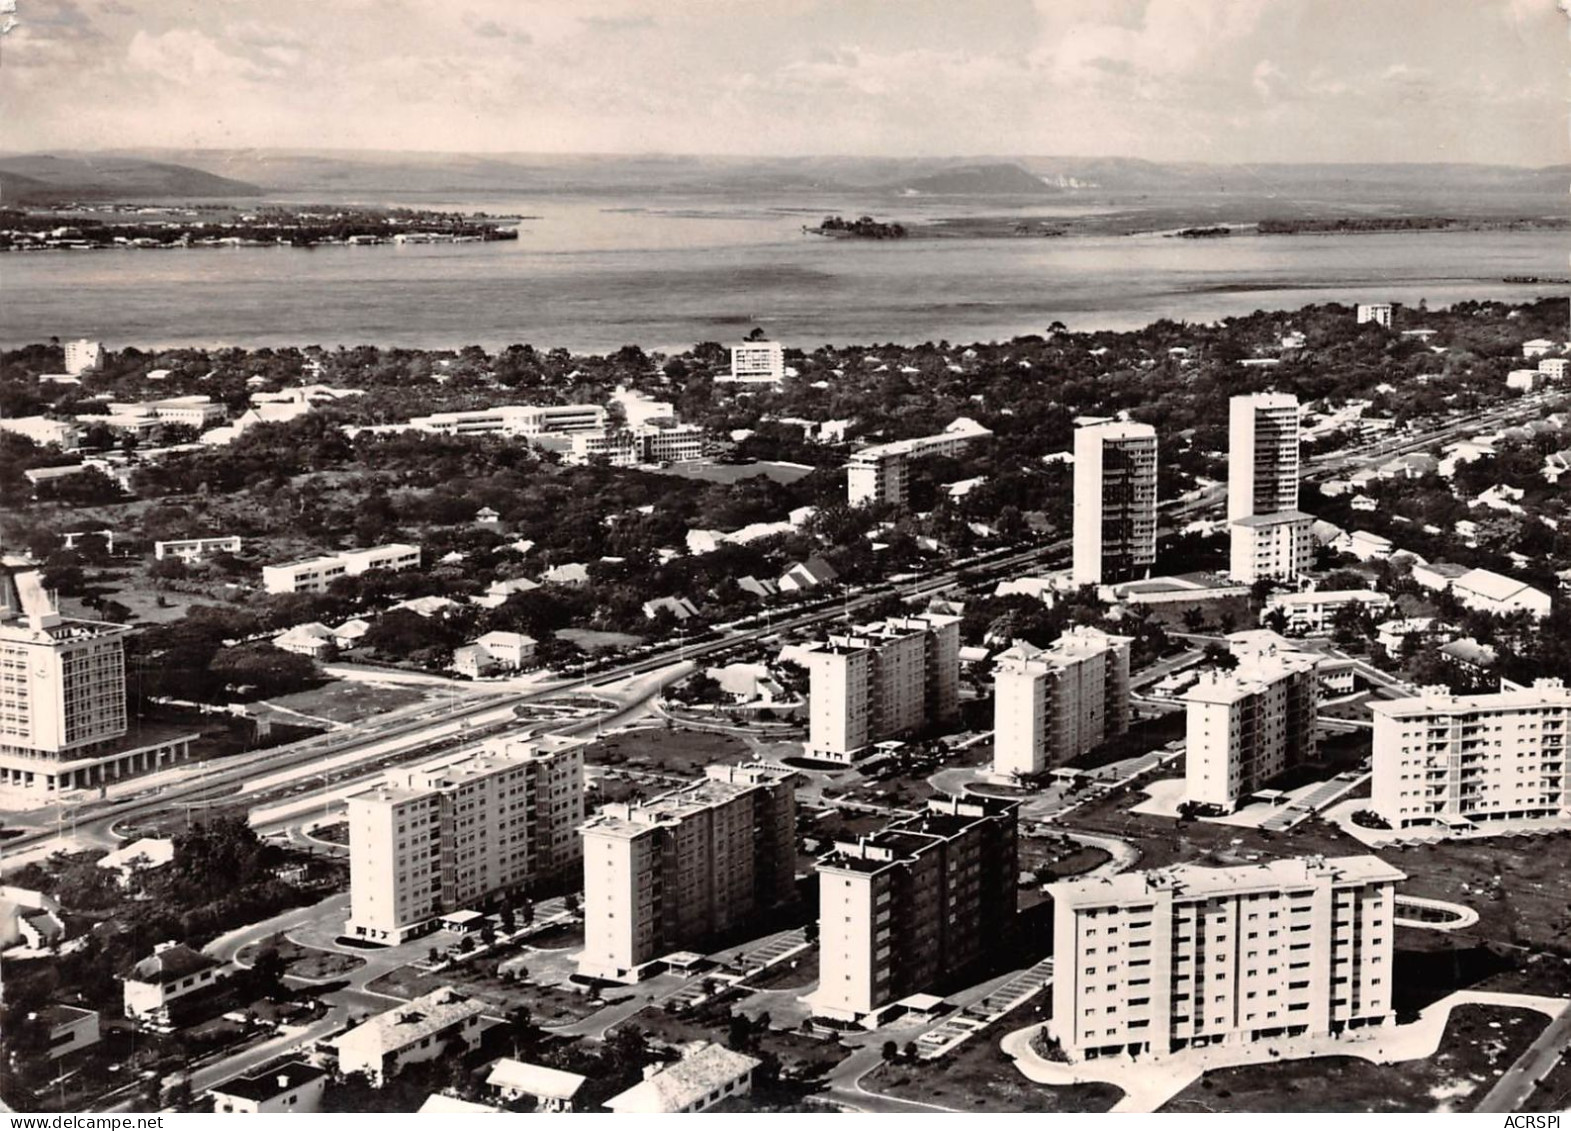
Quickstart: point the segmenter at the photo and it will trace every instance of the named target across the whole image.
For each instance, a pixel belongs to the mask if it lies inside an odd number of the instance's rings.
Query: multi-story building
[[[1357,305],[1356,320],[1358,324],[1373,322],[1388,328],[1392,325],[1393,305],[1389,303],[1362,303]]]
[[[233,1114],[308,1114],[319,1113],[328,1078],[327,1070],[299,1061],[291,1061],[244,1076],[237,1077],[211,1089],[214,1113]]]
[[[1297,510],[1299,470],[1299,405],[1295,396],[1284,394],[1256,394],[1231,398],[1229,408],[1230,437],[1227,515],[1230,523],[1231,545],[1230,573],[1234,580],[1251,584],[1263,578],[1287,580],[1297,576],[1309,563],[1314,548],[1310,532],[1312,517]]]
[[[599,405],[574,404],[541,406],[509,405],[486,409],[445,412],[411,419],[410,426],[415,430],[444,435],[494,435],[531,437],[585,432],[604,431],[608,419],[606,410]]]
[[[1095,585],[1130,580],[1147,574],[1156,557],[1157,499],[1157,436],[1150,425],[1091,418],[1078,419],[1074,445],[1073,530],[1072,579],[1076,585]]]
[[[1000,798],[972,796],[930,800],[926,812],[897,822],[876,833],[840,844],[818,862],[820,897],[820,982],[811,1002],[814,1014],[845,1022],[857,1021],[904,996],[926,990],[985,961],[1009,936],[1016,912],[1018,802]]]
[[[454,1052],[467,1053],[479,1045],[484,1031],[484,1016],[491,1005],[445,986],[380,1014],[345,1032],[333,1042],[338,1054],[338,1071],[345,1076],[362,1072],[373,1085],[379,1087],[410,1065],[430,1061]]]
[[[68,374],[76,376],[100,368],[106,355],[103,345],[99,342],[84,339],[65,342],[63,347],[65,369]]]
[[[880,504],[901,505],[905,502],[909,455],[905,450],[892,449],[894,445],[882,445],[854,453],[847,465],[847,497],[850,505]]]
[[[1497,693],[1457,696],[1440,687],[1427,687],[1416,697],[1370,703],[1373,716],[1373,808],[1396,829],[1418,826],[1467,826],[1470,822],[1571,816],[1571,693],[1559,679],[1539,679],[1530,688],[1514,684]]]
[[[0,432],[24,436],[40,446],[56,445],[63,451],[72,450],[80,446],[81,429],[75,420],[57,420],[40,416],[0,418]]]
[[[780,343],[771,341],[749,341],[730,347],[731,365],[730,375],[721,375],[717,380],[723,382],[747,384],[779,384],[784,380],[785,372],[783,348]]]
[[[632,804],[608,804],[580,829],[584,862],[585,946],[578,964],[580,975],[614,981],[636,981],[650,970],[651,963],[688,945],[743,925],[752,915],[795,899],[795,773],[782,766],[757,763],[709,766],[704,779],[648,801]]]
[[[1297,1036],[1328,1036],[1391,1021],[1395,887],[1406,875],[1372,855],[1336,858],[1304,857],[1230,868],[1183,866],[1053,884],[1055,969],[1049,1034],[1072,1061],[1135,1053],[1163,1056],[1183,1049]]]
[[[182,424],[201,432],[226,420],[228,414],[225,405],[205,395],[192,395],[142,402],[111,402],[108,406],[110,426],[141,432],[143,425]]]
[[[633,434],[639,463],[662,464],[701,459],[705,449],[704,430],[700,425],[653,421],[647,421],[634,427]]]
[[[94,786],[185,760],[193,735],[167,735],[156,741],[132,733],[127,716],[123,625],[61,617],[34,564],[8,555],[0,566],[0,787],[51,792]]]
[[[1128,730],[1130,719],[1130,638],[1106,634],[1091,626],[1075,626],[1044,650],[1019,641],[999,656],[994,676],[995,704],[994,773],[1016,777],[1030,776],[1057,767]]]
[[[401,571],[420,567],[421,561],[421,547],[395,543],[263,567],[263,584],[268,593],[326,592],[334,579],[343,576],[356,576],[372,570]]]
[[[994,435],[989,429],[970,418],[958,417],[940,433],[871,446],[853,454],[847,466],[847,491],[849,504],[878,503],[901,504],[905,503],[909,461],[934,456],[956,456],[962,454],[973,442]]]
[[[804,649],[801,657],[811,676],[808,750],[811,755],[849,763],[874,742],[910,734],[927,726],[951,721],[958,713],[959,661],[959,617],[929,613],[859,626]]]
[[[1289,769],[1313,759],[1316,749],[1316,717],[1319,700],[1318,657],[1297,652],[1248,656],[1232,672],[1208,671],[1184,696],[1187,713],[1186,801],[1229,812],[1265,783]]]
[[[377,942],[399,943],[435,927],[441,914],[488,900],[501,892],[527,889],[544,881],[575,878],[582,852],[575,831],[584,817],[583,741],[546,735],[532,740],[495,740],[481,748],[462,751],[439,764],[390,772],[388,783],[348,798],[351,875],[351,912],[345,934]]]

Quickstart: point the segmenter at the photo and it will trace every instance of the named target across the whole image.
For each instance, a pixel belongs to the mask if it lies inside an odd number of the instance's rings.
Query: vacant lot
[[[1278,1112],[1286,1110],[1312,1112],[1466,1112],[1542,1031],[1547,1019],[1537,1012],[1470,1005],[1454,1010],[1435,1057],[1381,1066],[1353,1057],[1325,1057],[1240,1067],[1211,1072],[1164,1106],[1161,1111]]]
[[[647,728],[611,736],[593,744],[586,751],[586,760],[593,764],[607,764],[674,772],[691,776],[700,776],[705,766],[718,763],[737,763],[751,759],[754,753],[745,741],[735,736],[682,729]]]
[[[444,689],[436,688],[387,684],[373,684],[359,681],[335,680],[316,688],[268,700],[269,705],[285,711],[334,722],[353,722],[433,699],[450,697]]]
[[[936,1060],[881,1065],[862,1079],[862,1086],[869,1091],[958,1110],[988,1112],[1107,1112],[1122,1096],[1121,1089],[1102,1083],[1081,1084],[1057,1087],[1034,1083],[1020,1073],[1013,1060],[1000,1051],[999,1040],[1023,1023],[1017,1016],[1007,1016],[967,1040],[959,1049]]]
[[[586,652],[593,653],[631,648],[643,643],[643,638],[631,634],[583,629],[562,629],[557,632],[557,636],[570,641]]]

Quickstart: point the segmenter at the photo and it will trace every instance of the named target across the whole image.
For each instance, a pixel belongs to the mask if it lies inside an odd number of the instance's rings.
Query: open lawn
[[[265,944],[276,948],[285,963],[287,975],[314,981],[326,981],[346,974],[363,966],[366,962],[362,958],[302,946],[279,934]],[[256,944],[242,948],[236,957],[240,965],[251,966],[263,946]]]
[[[1161,1111],[1252,1112],[1446,1112],[1467,1111],[1543,1030],[1547,1019],[1535,1011],[1469,1005],[1453,1010],[1438,1052],[1432,1058],[1381,1065],[1350,1057],[1324,1057],[1238,1067],[1211,1072],[1171,1100]]]
[[[600,631],[588,629],[562,629],[557,632],[557,636],[571,642],[588,653],[611,651],[634,647],[644,642],[642,637],[624,633]]]
[[[1002,1037],[1023,1023],[1011,1014],[975,1034],[954,1051],[935,1060],[880,1065],[861,1080],[864,1090],[964,1111],[995,1112],[1106,1112],[1123,1097],[1121,1090],[1108,1084],[1094,1083],[1056,1087],[1029,1082],[998,1046]]]
[[[698,777],[709,764],[743,762],[753,757],[753,752],[745,741],[735,736],[682,729],[647,728],[609,736],[587,748],[585,760],[592,764],[610,764],[672,771]]]
[[[723,464],[700,460],[673,463],[658,473],[711,483],[730,484],[761,475],[781,484],[789,484],[810,474],[813,468],[798,464],[764,461],[736,464]]]
[[[267,700],[268,704],[284,711],[336,722],[354,722],[436,698],[446,698],[448,693],[444,689],[392,684],[381,685],[349,680],[334,680],[312,689]]]

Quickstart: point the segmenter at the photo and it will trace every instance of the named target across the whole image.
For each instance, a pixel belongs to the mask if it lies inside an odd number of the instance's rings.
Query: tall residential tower
[[[1145,575],[1156,559],[1157,498],[1157,436],[1150,425],[1091,418],[1078,419],[1074,445],[1073,540],[1072,578],[1076,585],[1097,585],[1134,579]]]
[[[1229,469],[1227,507],[1231,539],[1230,572],[1234,580],[1251,584],[1263,578],[1290,580],[1308,566],[1312,551],[1311,516],[1297,510],[1299,486],[1299,406],[1296,397],[1286,394],[1255,394],[1231,398],[1229,406]]]
[[[1130,717],[1129,669],[1131,638],[1109,635],[1091,626],[1075,626],[1044,650],[1020,641],[999,656],[994,677],[995,701],[994,773],[1014,777],[1030,776],[1061,765],[1129,729]]]

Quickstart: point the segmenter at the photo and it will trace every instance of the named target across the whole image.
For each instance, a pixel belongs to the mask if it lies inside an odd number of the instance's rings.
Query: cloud
[[[190,29],[179,28],[155,35],[142,29],[134,34],[127,49],[126,60],[131,68],[181,86],[207,85],[214,82],[228,83],[233,80],[261,80],[272,76],[283,69],[260,65],[252,60],[226,51],[216,40],[201,32]]]
[[[1274,96],[1273,82],[1278,82],[1285,77],[1282,71],[1269,60],[1263,59],[1255,65],[1252,74],[1252,81],[1255,89],[1262,99],[1270,99]]]

